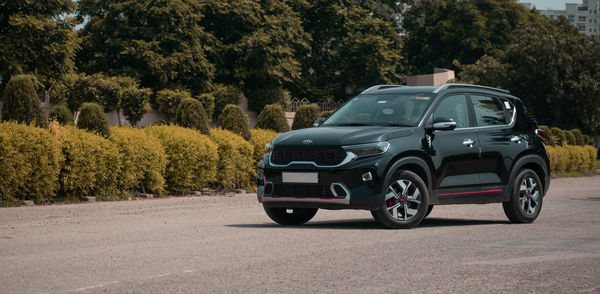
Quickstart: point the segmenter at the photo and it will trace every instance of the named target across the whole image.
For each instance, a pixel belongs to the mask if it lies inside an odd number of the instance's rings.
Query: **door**
[[[480,144],[477,138],[476,129],[472,127],[473,123],[470,118],[468,101],[466,96],[462,94],[454,94],[449,96],[444,97],[434,112],[432,120],[434,122],[440,119],[451,119],[457,123],[456,129],[447,131],[441,131],[437,130],[432,132],[430,140],[431,157],[435,167],[436,180],[433,186],[434,189],[438,190],[439,196],[443,195],[451,196],[455,193],[471,192],[478,191],[479,179],[479,152]]]

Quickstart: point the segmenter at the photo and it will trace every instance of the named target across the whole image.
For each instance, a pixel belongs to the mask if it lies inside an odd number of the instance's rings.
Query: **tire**
[[[395,173],[390,182],[385,190],[380,209],[371,212],[376,221],[387,228],[397,229],[400,228],[404,229],[411,228],[418,225],[425,217],[429,208],[428,202],[429,196],[427,188],[423,180],[416,174],[410,171],[404,170],[400,170]]]
[[[511,198],[508,202],[503,202],[503,208],[506,215],[511,222],[516,223],[531,223],[537,218],[542,209],[544,191],[542,183],[536,173],[530,169],[523,169],[517,175],[513,183]]]
[[[314,217],[318,210],[317,208],[293,208],[289,209],[285,208],[272,208],[264,206],[263,207],[266,213],[272,220],[282,225],[300,225],[306,223]],[[287,211],[290,210],[290,212]]]
[[[434,206],[435,205],[430,205],[429,204],[428,209],[425,215],[425,218],[429,216],[432,211],[432,210]]]

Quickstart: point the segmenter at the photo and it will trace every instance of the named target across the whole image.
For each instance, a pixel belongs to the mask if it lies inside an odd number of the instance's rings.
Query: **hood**
[[[273,144],[279,146],[306,145],[302,142],[306,140],[311,140],[310,146],[341,146],[387,141],[395,138],[407,136],[412,133],[412,128],[408,127],[392,127],[370,126],[332,126],[330,127],[324,127],[308,128],[284,133],[274,139]]]

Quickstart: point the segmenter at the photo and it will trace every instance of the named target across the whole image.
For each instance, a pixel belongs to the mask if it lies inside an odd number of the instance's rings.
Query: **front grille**
[[[339,165],[346,157],[347,153],[342,149],[338,147],[290,147],[280,146],[273,149],[271,157],[271,162],[275,164],[286,165],[294,161],[314,162],[318,165],[324,166]]]
[[[274,196],[297,197],[316,197],[314,198],[323,197],[333,197],[333,195],[329,189],[329,187],[325,185],[309,184],[274,184],[274,187],[272,195]]]

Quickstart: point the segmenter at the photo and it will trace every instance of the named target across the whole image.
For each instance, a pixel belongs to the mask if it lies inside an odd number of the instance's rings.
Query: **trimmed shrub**
[[[314,122],[319,118],[319,107],[315,105],[301,105],[298,109],[295,115],[292,126],[292,130],[294,130],[313,127]]]
[[[36,92],[36,84],[38,84],[37,78],[32,75],[13,75],[6,85],[2,96],[3,102],[3,106],[1,111],[2,121],[12,121],[21,122],[29,124],[34,124],[41,127],[47,127],[47,122],[40,105],[40,100]]]
[[[215,99],[212,93],[205,93],[200,95],[199,96],[195,98],[200,101],[202,104],[207,115],[208,120],[210,125],[211,122],[212,124],[215,107]]]
[[[68,87],[64,84],[59,82],[57,82],[50,87],[48,91],[49,93],[50,102],[54,105],[66,105],[67,103],[69,91]]]
[[[584,140],[585,144],[583,145],[586,145],[595,146],[595,143],[592,137],[588,135],[582,135],[584,136]]]
[[[159,140],[154,136],[148,134],[142,129],[130,127],[113,127],[111,130],[111,141],[116,144],[119,152],[121,162],[121,166],[118,177],[120,190],[137,190],[143,192],[151,191],[152,193],[160,195],[164,192],[165,180],[163,176],[166,170],[167,160],[165,151]]]
[[[228,104],[223,110],[219,118],[219,126],[236,134],[242,136],[246,140],[250,140],[251,136],[249,129],[249,121],[248,117],[242,110],[238,105]]]
[[[261,89],[250,91],[248,92],[249,106],[250,110],[258,112],[262,110],[266,105],[273,104],[279,104],[284,110],[288,109],[291,99],[290,92],[280,87],[276,87],[274,88]]]
[[[57,121],[58,123],[63,125],[68,124],[73,124],[73,116],[70,110],[64,105],[55,105],[50,112],[49,117],[49,121]]]
[[[95,103],[83,103],[80,114],[78,118],[77,126],[82,129],[97,133],[105,137],[110,137],[110,131],[107,118],[101,106]]]
[[[257,120],[256,128],[269,129],[278,132],[286,132],[290,130],[289,125],[285,117],[285,113],[279,104],[272,104],[264,107],[264,108],[260,113]]]
[[[327,111],[322,111],[319,115],[319,117],[325,117],[325,118],[329,116],[334,112],[336,111],[334,110],[331,110]]]
[[[255,170],[253,162],[249,159],[253,157],[253,148],[251,144],[232,132],[221,129],[211,129],[210,139],[218,145],[218,151],[219,159],[217,167],[218,171],[215,182],[218,187],[225,188],[244,188],[248,189],[251,185],[252,180],[255,176]]]
[[[586,154],[587,170],[591,173],[595,173],[597,165],[596,161],[597,155],[597,151],[595,147],[588,145],[584,146],[583,145],[584,151]]]
[[[168,160],[165,176],[168,190],[179,193],[185,193],[202,188],[213,182],[216,177],[218,160],[217,145],[211,141],[208,137],[194,130],[175,126],[166,126],[152,126],[144,128],[147,133],[157,137],[163,146]]]
[[[212,116],[216,121],[227,104],[239,105],[242,93],[240,89],[232,85],[227,85],[217,84],[215,86],[215,90],[210,93],[213,97],[214,109]]]
[[[142,118],[150,109],[150,98],[152,94],[151,89],[147,88],[142,89],[135,87],[126,87],[121,92],[121,105],[124,114],[127,119],[131,124],[135,127]]]
[[[175,118],[178,106],[179,106],[182,100],[192,98],[189,91],[176,90],[164,89],[156,93],[156,103],[158,107],[159,112],[165,115],[170,122]]]
[[[570,145],[578,145],[576,139],[575,135],[570,131],[568,130],[563,130],[563,131],[565,135],[567,144]]]
[[[565,145],[567,144],[565,132],[559,128],[555,127],[552,127],[551,129],[552,141],[549,143],[552,145]]]
[[[121,101],[121,86],[119,82],[119,78],[112,78],[100,73],[99,73],[88,76],[84,75],[79,76],[74,83],[72,92],[68,101],[68,106],[71,111],[76,111],[85,102],[92,102],[101,106],[106,111],[111,111],[120,107],[119,106]]]
[[[120,198],[123,195],[117,189],[118,180],[117,179],[120,168],[120,157],[117,146],[110,141],[101,136],[81,130],[73,126],[61,126],[55,124],[50,127],[51,131],[60,142],[65,160],[61,170],[59,180],[61,187],[61,194],[65,195],[69,199],[76,202],[80,200],[80,196],[95,196],[101,200],[112,200]]]
[[[255,163],[263,159],[265,152],[265,148],[266,144],[271,142],[271,141],[280,134],[276,132],[271,130],[267,130],[255,128],[250,130],[251,138],[250,143],[254,146],[254,151],[253,158]]]
[[[596,149],[591,146],[578,146],[569,145],[565,146],[546,146],[550,160],[551,172],[555,175],[573,175],[594,173],[596,166]]]
[[[575,139],[575,145],[578,145],[583,146],[586,144],[585,139],[581,130],[577,129],[573,129],[569,131],[574,135]]]
[[[179,106],[176,113],[175,122],[179,126],[196,129],[201,133],[207,135],[209,134],[209,126],[207,116],[204,110],[202,103],[195,99],[189,98],[183,100]]]
[[[0,206],[11,206],[17,204],[22,200],[32,200],[37,203],[48,202],[54,197],[58,188],[58,178],[63,158],[59,143],[48,130],[11,122],[0,123]]]

